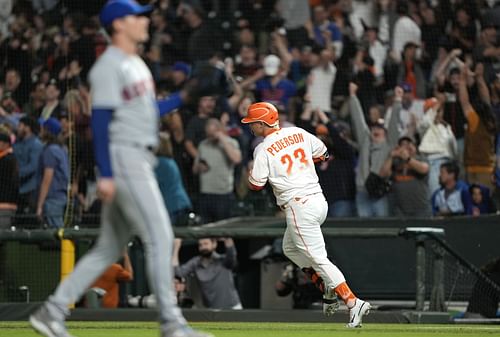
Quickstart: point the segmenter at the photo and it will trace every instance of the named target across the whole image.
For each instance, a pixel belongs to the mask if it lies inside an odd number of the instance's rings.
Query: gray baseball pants
[[[103,205],[100,234],[96,244],[77,264],[73,273],[61,282],[53,296],[50,296],[46,304],[49,310],[57,319],[64,320],[65,316],[69,314],[68,305],[77,301],[99,276],[113,263],[119,259],[132,235],[138,235],[141,239],[145,248],[147,267],[147,273],[152,290],[156,294],[160,313],[160,323],[162,328],[173,325],[183,325],[187,324],[181,312],[176,303],[175,291],[173,285],[173,269],[171,263],[173,244],[173,233],[168,215],[153,171],[156,160],[155,156],[144,148],[119,145],[111,145],[110,150],[114,179],[116,186],[116,194],[112,203]]]

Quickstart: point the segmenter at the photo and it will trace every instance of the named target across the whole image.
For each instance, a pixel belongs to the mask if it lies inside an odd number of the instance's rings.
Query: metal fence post
[[[444,250],[436,244],[434,242],[433,247],[433,282],[430,301],[430,306],[429,310],[434,311],[439,311],[443,312],[447,310],[445,305],[444,284]]]
[[[422,235],[417,235],[416,238],[416,311],[424,311],[425,293],[426,289],[425,288],[426,257],[425,246],[425,237]]]

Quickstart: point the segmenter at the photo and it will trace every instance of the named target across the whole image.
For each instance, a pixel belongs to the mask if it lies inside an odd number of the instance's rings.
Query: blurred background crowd
[[[500,1],[478,0],[153,0],[154,9],[150,16],[150,39],[139,52],[152,72],[159,98],[181,91],[189,94],[182,107],[162,119],[157,175],[172,221],[178,225],[206,223],[238,215],[273,215],[278,213],[270,190],[249,194],[246,186],[253,150],[260,141],[240,121],[250,103],[262,100],[275,104],[279,108],[281,128],[296,124],[317,135],[327,144],[332,157],[316,167],[333,217],[375,217],[396,216],[419,217],[494,214],[500,205],[500,145],[498,138],[500,111]],[[100,26],[97,14],[104,1],[0,0],[0,228],[40,219],[45,226],[60,227],[67,223],[96,223],[88,218],[100,211],[94,188],[96,176],[90,128],[90,100],[86,74],[106,47],[108,38]]]

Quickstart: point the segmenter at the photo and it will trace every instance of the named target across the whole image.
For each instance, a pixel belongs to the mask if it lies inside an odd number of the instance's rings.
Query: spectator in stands
[[[235,76],[240,77],[244,80],[245,79],[255,74],[260,67],[259,63],[257,61],[257,50],[255,46],[251,45],[242,45],[240,48],[235,67]]]
[[[169,134],[165,132],[161,132],[159,135],[160,143],[157,151],[158,163],[155,170],[157,180],[172,224],[175,225],[182,221],[183,219],[192,208],[191,202],[184,188],[180,172],[178,167],[173,157],[173,152],[171,140]]]
[[[45,143],[40,159],[37,175],[39,190],[38,195],[36,212],[37,216],[44,219],[50,228],[62,228],[64,225],[63,218],[67,200],[67,193],[69,181],[69,164],[68,155],[58,138],[61,131],[61,124],[56,118],[52,117],[46,120],[40,120],[41,128],[41,139]]]
[[[382,83],[384,74],[384,66],[386,61],[387,53],[387,46],[380,41],[378,37],[378,28],[374,26],[365,27],[364,42],[366,43],[365,50],[369,56],[373,59],[374,63],[374,75],[376,79],[377,83]]]
[[[33,87],[31,92],[29,101],[24,104],[22,108],[22,112],[28,116],[35,119],[39,118],[45,104],[45,84],[41,82],[37,82]]]
[[[418,46],[421,46],[421,29],[413,19],[409,16],[408,1],[406,0],[397,0],[397,9],[398,18],[394,25],[392,35],[392,48],[390,56],[398,63],[401,61],[402,55],[405,45],[409,42],[411,42]]]
[[[286,78],[286,71],[281,66],[281,61],[279,57],[275,55],[269,55],[264,58],[263,64],[264,66],[264,77],[258,80],[255,84],[255,91],[256,99],[269,102],[282,107],[288,109],[289,105],[289,101],[291,97],[295,96],[296,92],[296,87],[294,83]]]
[[[476,30],[476,23],[471,15],[472,13],[468,12],[467,8],[465,7],[459,7],[455,12],[455,17],[452,24],[450,35],[452,44],[454,48],[461,49],[464,53],[468,53],[472,52],[477,35]]]
[[[340,30],[337,26],[335,22],[329,20],[328,13],[323,5],[316,5],[313,10],[313,29],[312,31],[313,35],[309,37],[316,42],[315,43],[324,48],[328,46],[329,43],[333,44],[335,55],[338,59],[342,56],[343,42],[342,34]]]
[[[324,192],[329,205],[328,210],[328,216],[333,217],[353,217],[357,214],[355,201],[356,193],[355,176],[354,167],[356,159],[356,151],[348,137],[347,125],[339,122],[335,123],[331,121],[324,112],[320,110],[316,110],[318,118],[321,122],[316,129],[317,136],[325,143],[331,156],[327,161],[318,164],[316,167],[320,183]]]
[[[394,215],[399,216],[426,217],[431,216],[430,197],[428,182],[429,165],[423,156],[418,154],[415,140],[408,136],[404,136],[398,140],[398,146],[391,151],[390,155],[385,162],[381,170],[381,176],[386,177],[391,176],[392,184],[393,207],[392,208]]]
[[[187,54],[190,61],[196,67],[197,62],[201,61],[205,61],[209,59],[213,56],[214,52],[222,50],[222,41],[219,30],[209,24],[205,19],[205,13],[202,7],[194,1],[188,1],[184,0],[180,4],[178,8],[182,18],[191,30],[187,43]]]
[[[191,71],[191,67],[187,63],[179,61],[173,64],[171,71],[170,82],[168,88],[171,92],[179,91],[183,88],[190,76]]]
[[[401,87],[403,88],[404,94],[402,100],[402,108],[399,115],[398,128],[399,133],[399,137],[408,136],[412,138],[416,138],[417,134],[417,126],[423,117],[423,104],[414,98],[413,89],[411,85],[407,83],[402,83]],[[387,126],[392,117],[392,108],[389,108],[386,113],[385,118],[386,127]]]
[[[370,107],[376,104],[377,95],[376,86],[376,80],[374,72],[374,60],[369,56],[365,55],[365,53],[359,50],[354,61],[354,65],[353,69],[354,73],[354,77],[353,81],[359,86],[357,93],[357,96],[360,102],[362,108],[364,112],[368,112]]]
[[[17,69],[11,68],[6,71],[5,76],[5,85],[4,92],[10,92],[12,98],[16,105],[21,106],[28,101],[27,93],[26,93],[22,84],[22,79],[20,73]]]
[[[350,82],[349,87],[350,97],[349,104],[352,123],[356,140],[359,146],[359,155],[356,179],[356,206],[359,217],[381,217],[389,215],[389,207],[385,180],[379,176],[382,167],[390,151],[397,145],[398,135],[397,124],[401,107],[401,103],[403,95],[403,91],[400,87],[396,87],[392,114],[387,131],[385,129],[383,123],[367,126],[359,101],[356,96],[357,85]]]
[[[17,160],[13,153],[13,150],[11,144],[12,139],[7,129],[2,128],[0,130],[0,229],[6,229],[10,228],[11,222],[11,218],[15,213],[17,209],[17,205],[19,190],[19,176]]]
[[[104,294],[101,300],[101,308],[117,308],[119,304],[119,291],[120,283],[125,282],[129,282],[133,280],[133,269],[127,251],[122,255],[122,260],[113,264],[95,281],[91,287],[94,290],[99,289]]]
[[[485,20],[481,27],[481,33],[478,42],[474,48],[474,58],[476,62],[480,62],[484,64],[484,73],[487,78],[492,78],[498,71],[500,64],[500,42],[497,37],[498,32],[498,23],[491,21],[487,21]]]
[[[52,117],[57,118],[61,117],[62,109],[62,105],[60,101],[60,92],[57,81],[52,78],[46,87],[45,94],[45,104],[40,115],[45,121]]]
[[[182,241],[176,238],[174,245],[174,252],[173,263],[176,276],[184,278],[192,277],[201,292],[202,302],[205,307],[212,309],[242,309],[241,301],[235,286],[233,272],[237,265],[237,255],[236,248],[231,238],[218,239],[224,243],[225,249],[225,254],[220,254],[216,252],[217,246],[217,239],[211,238],[203,238],[198,240],[198,245],[199,255],[192,258],[183,264],[179,264],[179,252]]]
[[[464,161],[467,179],[470,184],[474,183],[478,183],[492,189],[491,176],[494,170],[495,156],[495,148],[496,122],[491,110],[490,102],[489,90],[484,80],[482,63],[476,66],[475,78],[480,99],[473,103],[469,99],[469,95],[467,87],[468,75],[468,67],[464,64],[461,65],[461,76],[459,86],[459,100],[468,122],[468,126],[465,134]]]
[[[440,172],[440,183],[442,187],[438,190],[434,192],[432,199],[432,204],[433,214],[439,216],[468,215],[472,215],[472,202],[467,185],[465,182],[458,180],[459,174],[459,167],[457,163],[453,162],[448,162],[441,165]]]
[[[446,98],[443,94],[439,94],[439,99],[435,98],[430,98],[425,101],[424,106],[424,116],[417,126],[418,133],[421,140],[420,144],[418,148],[420,153],[425,157],[429,164],[429,176],[428,174],[429,190],[432,193],[439,188],[439,181],[440,167],[442,163],[458,159],[457,147],[456,140],[450,125],[443,120],[443,106]]]
[[[422,33],[422,41],[424,48],[422,55],[422,66],[426,75],[430,72],[434,62],[437,59],[440,45],[435,41],[441,39],[442,33],[444,29],[444,20],[440,19],[438,9],[430,6],[427,2],[419,2],[420,11],[420,15],[422,18],[422,23],[421,27]]]
[[[11,93],[5,90],[1,99],[0,106],[0,124],[6,124],[13,128],[17,125],[20,116],[21,111],[18,105],[13,99]]]
[[[319,51],[319,60],[317,65],[311,70],[308,81],[308,92],[311,102],[311,109],[319,109],[329,114],[332,110],[331,104],[332,98],[332,91],[337,70],[333,63],[334,59],[334,53],[330,48],[326,48]]]
[[[185,134],[186,138],[184,145],[187,152],[193,159],[197,157],[198,153],[197,148],[199,144],[205,137],[205,127],[208,119],[213,117],[215,111],[216,105],[216,97],[210,93],[204,93],[206,94],[201,94],[198,101],[197,110],[197,114],[191,117],[187,125]]]
[[[24,117],[20,119],[17,131],[17,139],[14,145],[14,153],[19,164],[19,175],[20,181],[18,209],[20,213],[34,213],[36,210],[37,192],[37,179],[36,174],[39,167],[39,160],[43,149],[43,145],[37,135],[39,128],[37,121],[30,117]]]
[[[426,97],[426,79],[423,70],[417,57],[417,53],[418,45],[415,43],[410,41],[405,44],[403,50],[403,55],[402,60],[399,66],[398,72],[397,83],[406,83],[410,85],[412,90],[413,98],[420,98],[422,99]]]
[[[490,193],[489,189],[483,186],[476,184],[472,184],[469,188],[469,192],[471,196],[472,204],[472,216],[479,216],[485,214],[490,214],[495,212],[495,208],[492,201],[490,197]]]
[[[238,142],[225,134],[221,122],[216,119],[209,119],[206,124],[206,138],[199,144],[197,156],[194,162],[193,168],[193,172],[199,176],[200,182],[199,212],[204,222],[211,222],[229,218],[231,215],[232,206],[234,202],[234,182],[235,166],[241,162],[242,157]]]

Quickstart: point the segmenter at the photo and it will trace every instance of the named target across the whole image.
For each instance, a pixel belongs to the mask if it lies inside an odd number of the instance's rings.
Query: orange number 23
[[[299,148],[294,151],[293,155],[295,159],[300,161],[303,165],[307,166],[308,164],[304,150],[301,148]],[[291,173],[294,161],[290,155],[286,154],[281,157],[281,163],[285,165],[287,165],[287,174],[290,175]]]

